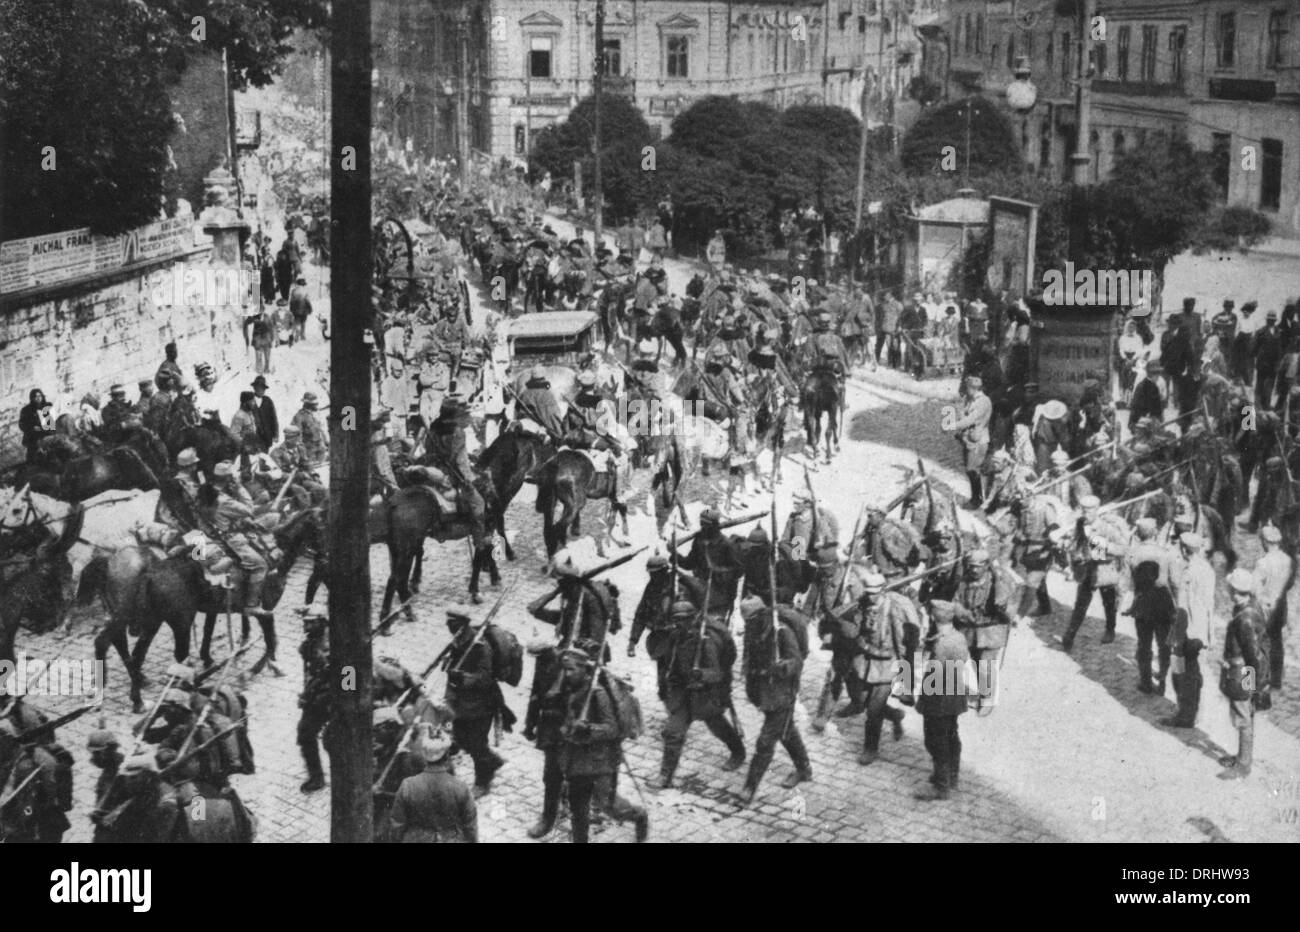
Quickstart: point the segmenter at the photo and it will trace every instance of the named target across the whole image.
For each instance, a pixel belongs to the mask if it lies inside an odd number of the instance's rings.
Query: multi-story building
[[[703,96],[728,95],[784,107],[803,102],[844,106],[860,116],[866,83],[869,120],[899,120],[896,106],[919,68],[920,44],[912,19],[935,20],[940,0],[606,0],[603,36],[603,87],[632,100],[656,133],[666,134],[674,116]],[[578,101],[592,93],[596,61],[595,0],[376,0],[374,11],[377,124],[424,153],[456,154],[462,132],[472,149],[498,156],[525,156],[535,132],[566,117]]]
[[[1300,36],[1300,4],[1289,0],[1102,0],[1096,9],[1105,37],[1094,41],[1091,62],[1089,173],[1093,181],[1106,178],[1122,151],[1142,144],[1150,132],[1183,131],[1198,148],[1215,153],[1217,180],[1226,203],[1251,206],[1272,216],[1275,235],[1300,238]],[[1069,178],[1075,143],[1077,73],[1080,50],[1080,24],[1071,2],[986,2],[951,0],[941,29],[932,29],[926,46],[927,70],[942,70],[949,98],[977,92],[1000,98],[1018,62],[1029,66],[1039,92],[1037,105],[1027,113],[1013,115],[1027,163]],[[937,58],[947,67],[934,69]]]

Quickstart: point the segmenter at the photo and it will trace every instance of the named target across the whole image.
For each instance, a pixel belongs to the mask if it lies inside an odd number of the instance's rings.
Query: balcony
[[[1276,98],[1277,88],[1276,82],[1271,80],[1242,79],[1238,78],[1209,78],[1209,97],[1214,99],[1236,101],[1259,102],[1267,102]]]
[[[1175,97],[1186,96],[1186,90],[1183,84],[1112,80],[1108,79],[1092,79],[1092,89],[1095,93],[1145,97]]]

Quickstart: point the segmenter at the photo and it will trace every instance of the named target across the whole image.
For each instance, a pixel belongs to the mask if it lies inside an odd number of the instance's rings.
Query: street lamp
[[[1021,56],[1016,59],[1013,75],[1016,79],[1007,86],[1005,93],[1008,105],[1014,110],[1022,114],[1026,113],[1033,108],[1037,101],[1038,89],[1030,80],[1030,67],[1028,57]]]

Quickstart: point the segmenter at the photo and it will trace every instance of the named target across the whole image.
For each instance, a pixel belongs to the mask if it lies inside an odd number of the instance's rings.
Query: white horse
[[[0,535],[13,533],[31,524],[43,524],[54,538],[61,537],[78,507],[82,513],[80,532],[65,555],[73,571],[65,589],[65,604],[71,605],[79,589],[82,573],[96,556],[112,554],[124,547],[140,545],[135,530],[152,524],[158,506],[159,490],[143,491],[110,490],[86,500],[78,506],[35,492],[26,486],[6,496],[0,491]],[[65,630],[71,625],[65,614]]]

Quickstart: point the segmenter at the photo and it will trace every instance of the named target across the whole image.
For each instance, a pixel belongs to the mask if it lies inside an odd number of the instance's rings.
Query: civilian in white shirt
[[[1205,556],[1205,541],[1199,534],[1188,531],[1179,536],[1179,546],[1182,558],[1171,567],[1170,581],[1176,608],[1175,621],[1170,634],[1171,664],[1170,669],[1178,706],[1174,715],[1161,720],[1160,724],[1170,727],[1190,728],[1195,726],[1203,680],[1200,659],[1201,652],[1211,646],[1211,617],[1214,605],[1216,579],[1213,568]]]
[[[1254,568],[1257,599],[1266,618],[1270,652],[1270,681],[1273,689],[1280,689],[1282,684],[1283,658],[1283,634],[1288,624],[1288,604],[1287,593],[1291,583],[1294,566],[1293,559],[1281,548],[1282,536],[1278,528],[1269,523],[1260,532],[1264,553]]]

